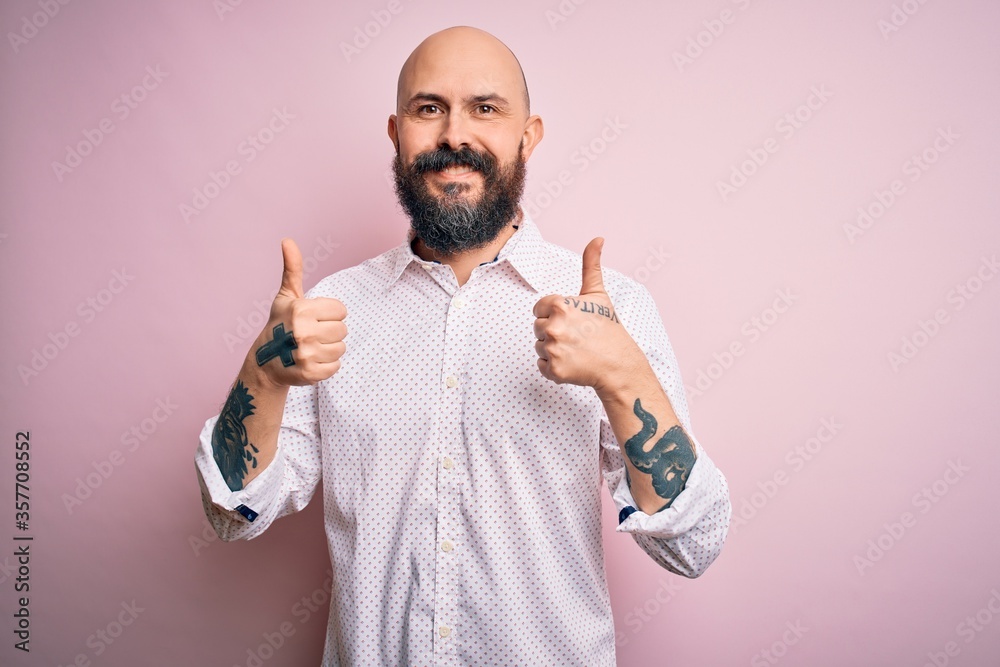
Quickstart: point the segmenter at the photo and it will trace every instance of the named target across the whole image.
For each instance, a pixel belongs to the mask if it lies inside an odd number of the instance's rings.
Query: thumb
[[[582,281],[580,295],[591,293],[600,292],[605,292],[600,261],[604,240],[602,237],[596,237],[590,241],[584,250],[582,262]]]
[[[302,258],[300,250],[294,240],[290,238],[282,238],[283,271],[280,292],[295,299],[304,297],[302,270]]]

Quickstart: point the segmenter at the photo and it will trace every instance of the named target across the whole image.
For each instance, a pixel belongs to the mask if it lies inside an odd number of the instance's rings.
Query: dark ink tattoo
[[[273,328],[273,339],[259,348],[256,354],[256,360],[259,366],[263,366],[267,362],[276,357],[280,357],[282,362],[285,367],[291,366],[295,364],[292,351],[298,347],[292,331],[285,332],[283,323],[280,323]]]
[[[638,433],[625,442],[625,451],[635,468],[651,475],[654,489],[658,496],[668,501],[662,509],[666,509],[684,488],[695,460],[694,447],[680,425],[673,426],[654,444],[647,450],[644,446],[657,432],[657,422],[654,416],[642,408],[640,400],[636,398],[634,405],[634,412],[643,425]]]
[[[609,318],[614,322],[619,322],[617,315],[612,309],[605,305],[590,301],[586,301],[571,297],[564,297],[564,303],[572,306],[586,313],[592,313]]]
[[[260,451],[249,441],[244,423],[245,419],[254,413],[253,397],[241,381],[238,379],[219,416],[213,432],[212,441],[214,458],[229,488],[233,491],[241,490],[247,471],[247,462],[251,463],[252,468],[256,468],[258,464],[255,454]]]

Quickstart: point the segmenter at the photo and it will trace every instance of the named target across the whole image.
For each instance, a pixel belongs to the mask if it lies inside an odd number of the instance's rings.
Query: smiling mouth
[[[466,165],[457,165],[455,166],[451,166],[439,171],[435,172],[440,175],[451,176],[462,176],[477,172],[473,167]]]

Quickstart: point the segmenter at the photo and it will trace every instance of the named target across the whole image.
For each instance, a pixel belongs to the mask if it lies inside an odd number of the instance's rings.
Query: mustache
[[[480,153],[466,147],[455,151],[442,147],[435,150],[418,154],[410,168],[415,174],[422,174],[431,171],[439,171],[452,167],[461,167],[466,166],[481,172],[487,177],[494,175],[496,170],[496,160],[491,156],[485,153]]]

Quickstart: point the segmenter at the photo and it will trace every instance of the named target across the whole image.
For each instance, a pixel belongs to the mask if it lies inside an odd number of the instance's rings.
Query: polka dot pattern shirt
[[[411,251],[412,230],[397,248],[323,279],[307,296],[339,298],[349,310],[347,348],[339,373],[315,386],[290,388],[275,460],[243,490],[231,493],[214,461],[210,440],[216,416],[205,423],[196,457],[206,512],[222,540],[249,539],[261,534],[275,519],[304,508],[322,482],[326,529],[333,569],[333,591],[323,665],[573,665],[595,667],[615,665],[615,632],[605,573],[601,529],[601,483],[606,483],[623,518],[617,530],[632,534],[639,546],[664,568],[687,577],[699,576],[721,552],[731,513],[727,482],[693,435],[677,362],[651,295],[643,285],[605,266],[603,279],[621,322],[644,351],[698,452],[686,487],[668,509],[649,516],[636,509],[625,478],[624,460],[604,409],[592,388],[550,382],[537,370],[532,308],[543,295],[580,293],[581,255],[546,241],[527,214],[494,260],[480,265],[460,287],[450,266],[421,259]]]

